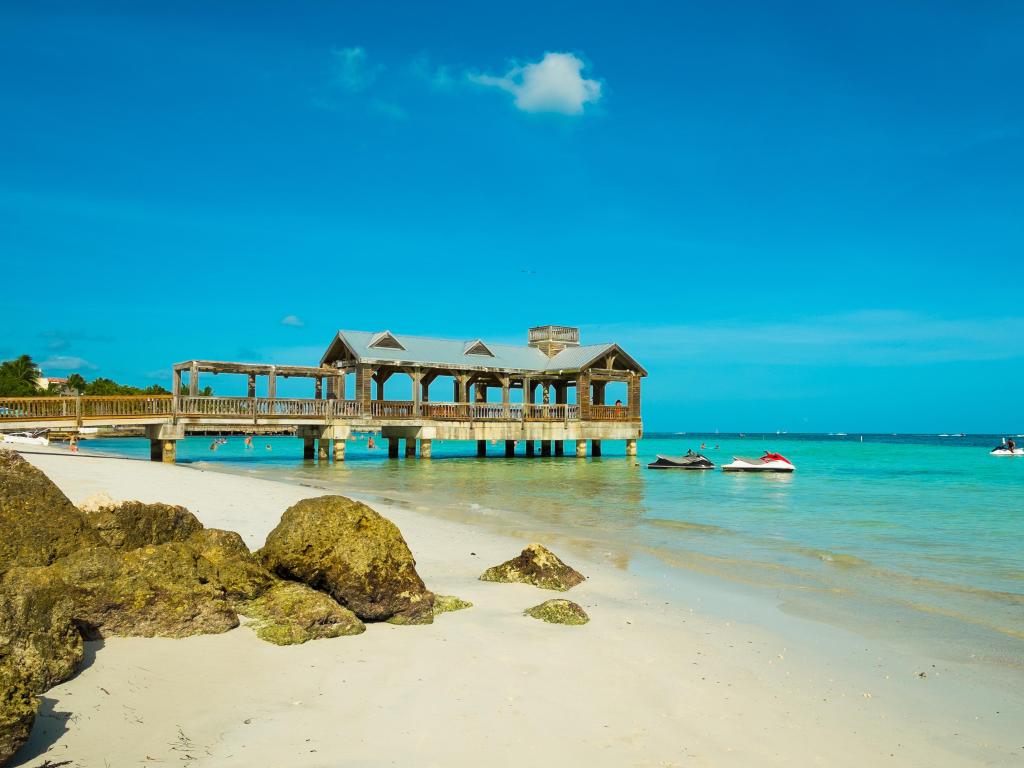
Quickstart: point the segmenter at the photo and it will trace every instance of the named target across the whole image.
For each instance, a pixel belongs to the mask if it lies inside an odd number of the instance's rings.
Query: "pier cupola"
[[[566,348],[580,346],[580,335],[579,328],[554,325],[546,325],[530,328],[528,334],[528,345],[539,349],[549,358],[553,357]]]

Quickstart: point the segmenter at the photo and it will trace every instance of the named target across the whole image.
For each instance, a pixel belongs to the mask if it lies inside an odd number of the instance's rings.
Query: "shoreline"
[[[1012,727],[1024,711],[1019,686],[942,660],[908,658],[879,641],[786,614],[778,605],[694,576],[682,578],[642,555],[624,567],[555,542],[555,550],[590,579],[564,595],[586,607],[592,622],[581,629],[545,625],[520,616],[524,608],[560,595],[521,585],[489,584],[476,580],[483,568],[510,558],[528,543],[408,508],[368,501],[401,528],[429,588],[473,601],[473,609],[441,617],[430,627],[369,626],[366,634],[277,649],[259,641],[247,628],[184,640],[117,638],[90,644],[90,658],[80,675],[44,694],[44,712],[69,712],[73,722],[44,716],[14,766],[70,759],[81,765],[182,758],[181,730],[197,765],[252,765],[257,753],[265,765],[478,765],[533,761],[621,765],[865,764],[1002,764],[1022,755]],[[97,490],[121,498],[184,504],[207,526],[236,529],[255,550],[287,506],[322,489],[195,466],[174,466],[25,445],[24,456],[45,471],[76,503]]]

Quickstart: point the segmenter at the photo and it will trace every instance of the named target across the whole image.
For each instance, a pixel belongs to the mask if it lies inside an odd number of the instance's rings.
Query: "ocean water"
[[[866,636],[881,636],[954,660],[1024,669],[1024,458],[998,458],[987,454],[999,437],[775,435],[661,435],[646,436],[635,459],[625,457],[622,442],[606,441],[602,458],[550,457],[503,459],[503,444],[489,446],[492,458],[477,459],[474,443],[434,441],[432,461],[387,459],[385,446],[369,451],[365,438],[348,444],[345,463],[303,461],[301,440],[291,437],[258,438],[252,450],[238,436],[211,452],[211,437],[192,437],[178,444],[178,460],[220,470],[253,474],[401,503],[431,515],[473,523],[527,540],[539,539],[586,551],[623,568],[644,567],[661,577],[697,573],[766,595],[787,612],[849,628]],[[704,443],[706,454],[718,464],[771,449],[787,456],[798,468],[793,475],[760,475],[648,470],[645,465],[658,454],[681,454]],[[147,457],[148,440],[88,440],[83,449]]]

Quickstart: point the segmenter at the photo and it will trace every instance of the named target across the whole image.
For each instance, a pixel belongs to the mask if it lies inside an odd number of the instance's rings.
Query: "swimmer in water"
[[[265,445],[265,449],[268,451],[272,451],[272,447],[269,443]]]
[[[253,436],[246,436],[244,443],[247,450],[253,448]]]

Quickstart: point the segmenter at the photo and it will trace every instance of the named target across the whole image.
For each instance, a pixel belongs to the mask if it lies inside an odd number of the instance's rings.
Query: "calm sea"
[[[603,458],[501,458],[503,445],[488,446],[494,458],[476,459],[474,443],[434,441],[432,461],[387,460],[386,449],[368,450],[366,438],[348,445],[346,463],[303,462],[300,439],[288,437],[261,438],[248,451],[238,436],[211,452],[212,437],[193,437],[179,443],[178,460],[232,472],[242,472],[398,502],[435,516],[471,522],[525,539],[557,541],[625,567],[653,562],[667,573],[698,572],[770,595],[785,611],[847,627],[867,635],[882,634],[954,659],[1024,667],[1024,458],[993,458],[987,451],[1000,441],[996,436],[801,435],[652,434],[640,442],[636,460],[625,458],[623,442],[605,442]],[[681,454],[704,443],[706,454],[720,465],[735,455],[757,455],[767,449],[784,453],[798,468],[793,475],[741,475],[712,472],[650,471],[644,466],[658,454]],[[142,457],[148,455],[147,440],[89,440],[84,448]]]

